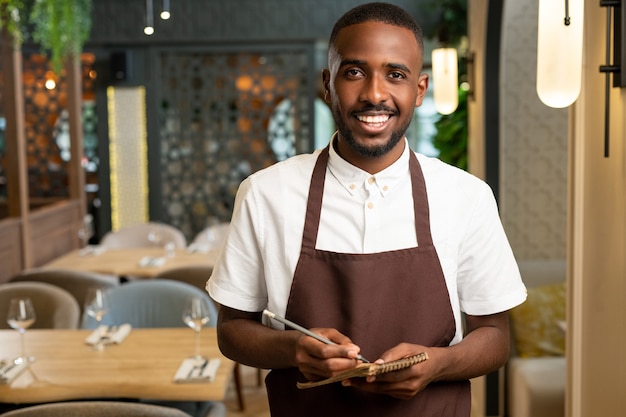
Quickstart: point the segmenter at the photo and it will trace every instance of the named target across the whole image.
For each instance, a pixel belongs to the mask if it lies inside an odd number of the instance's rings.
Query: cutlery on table
[[[208,359],[203,359],[202,363],[194,365],[190,370],[187,376],[187,379],[192,379],[194,376],[194,374],[197,370],[197,374],[196,376],[197,378],[201,377],[204,370],[209,362]]]
[[[3,363],[1,368],[0,369],[0,378],[4,377],[10,371],[20,363],[22,363],[17,360],[14,360],[8,363],[5,361],[1,362]]]

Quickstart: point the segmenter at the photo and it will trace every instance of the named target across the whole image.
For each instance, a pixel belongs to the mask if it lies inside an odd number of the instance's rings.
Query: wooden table
[[[190,252],[185,249],[175,249],[173,257],[167,257],[163,248],[144,248],[109,249],[97,254],[81,255],[81,250],[76,250],[60,257],[45,265],[44,268],[65,269],[95,272],[119,276],[129,276],[150,278],[165,270],[182,266],[198,265],[213,266],[219,254],[219,250],[214,250],[207,252]],[[165,262],[160,266],[140,266],[140,260],[145,257],[162,257]]]
[[[230,378],[233,374],[234,363],[221,355],[218,348],[215,328],[204,328],[201,334],[201,353],[207,358],[220,358],[221,364],[213,382],[191,383],[173,383],[174,375],[184,359],[194,354],[194,332],[188,328],[169,328],[165,329],[134,329],[120,345],[109,345],[101,352],[94,350],[84,342],[92,330],[27,330],[25,336],[26,354],[35,356],[35,362],[9,384],[0,385],[0,402],[20,404],[56,401],[101,398],[127,398],[131,399],[146,398],[171,401],[223,401]],[[19,332],[12,330],[0,330],[0,360],[19,356]]]

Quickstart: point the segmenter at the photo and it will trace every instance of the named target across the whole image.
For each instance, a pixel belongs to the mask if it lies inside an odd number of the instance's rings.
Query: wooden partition
[[[4,82],[3,98],[6,121],[7,199],[1,202],[3,206],[2,212],[8,216],[0,220],[0,283],[6,282],[9,278],[23,270],[42,265],[63,254],[79,246],[78,229],[82,227],[86,206],[84,171],[81,162],[83,143],[81,120],[81,98],[82,92],[79,60],[75,57],[68,57],[65,67],[69,87],[67,105],[68,109],[72,155],[68,166],[69,180],[68,199],[46,199],[35,201],[29,194],[28,185],[27,148],[24,136],[24,121],[27,116],[24,112],[22,69],[22,54],[20,50],[13,47],[13,42],[4,30],[2,34],[1,53]]]

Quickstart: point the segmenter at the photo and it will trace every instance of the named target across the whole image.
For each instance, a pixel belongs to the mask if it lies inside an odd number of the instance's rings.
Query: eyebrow
[[[341,67],[348,65],[355,65],[360,66],[367,65],[367,62],[365,60],[353,59],[346,59],[341,61],[340,66]],[[385,66],[392,69],[402,70],[406,72],[411,73],[411,70],[405,65],[397,63],[386,63]]]

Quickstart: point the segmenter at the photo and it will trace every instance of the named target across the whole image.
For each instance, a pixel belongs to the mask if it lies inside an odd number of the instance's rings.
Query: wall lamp
[[[433,95],[436,110],[443,115],[448,115],[454,112],[458,106],[458,64],[457,51],[455,48],[443,47],[433,49],[432,54]]]
[[[536,88],[539,99],[548,106],[555,108],[562,108],[570,106],[577,98],[580,92],[581,85],[582,65],[583,31],[584,1],[580,0],[559,1],[553,0],[539,0],[538,21],[537,68],[537,83]]]
[[[605,74],[605,115],[604,156],[609,157],[610,106],[610,91],[611,85],[610,78],[611,72],[613,75],[613,87],[626,87],[626,76],[621,75],[621,68],[626,68],[626,35],[623,29],[623,25],[626,18],[626,7],[622,7],[622,0],[600,0],[600,7],[607,7],[606,20],[606,65],[599,66],[599,71]],[[613,39],[613,63],[611,66],[611,39]]]

